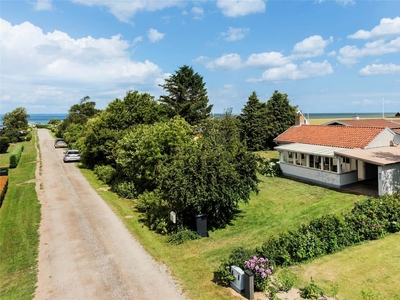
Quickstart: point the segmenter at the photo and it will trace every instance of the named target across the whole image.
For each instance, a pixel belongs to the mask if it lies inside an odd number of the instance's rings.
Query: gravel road
[[[62,163],[62,149],[54,149],[53,144],[53,139],[48,131],[40,128],[38,132],[42,164],[41,172],[37,171],[37,191],[41,206],[42,218],[40,226],[39,265],[38,281],[35,299],[141,299],[185,299],[180,288],[169,274],[165,266],[157,264],[135,239],[131,235],[122,223],[82,176],[74,163]]]

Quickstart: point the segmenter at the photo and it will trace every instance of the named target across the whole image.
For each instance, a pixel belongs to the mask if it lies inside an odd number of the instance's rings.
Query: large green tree
[[[162,122],[151,125],[141,125],[137,127],[124,137],[119,144],[117,161],[118,179],[113,188],[123,196],[134,196],[135,191],[138,195],[138,209],[145,213],[147,226],[162,232],[168,231],[168,220],[169,212],[173,210],[177,212],[180,225],[187,227],[192,227],[196,214],[207,214],[209,218],[209,225],[215,228],[222,227],[231,221],[238,209],[239,201],[248,201],[252,191],[257,191],[257,185],[258,181],[256,172],[257,164],[256,157],[245,148],[240,142],[234,119],[227,117],[226,120],[211,119],[201,126],[201,133],[195,137],[193,127],[181,118],[175,118],[168,122]]]
[[[84,164],[91,168],[97,165],[110,165],[115,167],[115,158],[117,142],[122,139],[128,129],[139,124],[152,124],[166,118],[159,103],[148,93],[140,93],[137,91],[128,91],[123,100],[117,98],[109,103],[105,110],[104,110],[94,118],[88,122],[85,128],[85,137],[84,144],[82,148],[82,159]]]
[[[20,134],[20,131],[25,130],[28,128],[28,121],[29,115],[27,114],[27,110],[23,107],[19,107],[8,113],[4,114],[3,118],[3,123],[6,127],[4,131],[4,135],[9,138],[10,142],[14,142],[12,143],[18,142]]]
[[[84,98],[80,99],[79,103],[72,105],[68,112],[68,114],[64,121],[57,127],[56,133],[57,137],[63,137],[64,133],[68,130],[68,127],[72,124],[78,124],[85,125],[89,118],[95,117],[94,116],[101,111],[95,108],[96,102],[90,100],[90,96],[85,96]]]
[[[267,145],[271,148],[275,146],[273,140],[279,135],[288,129],[295,124],[295,120],[297,108],[297,106],[290,105],[290,101],[287,94],[282,94],[276,90],[269,100],[268,100],[266,105],[267,109],[268,126],[267,129]]]
[[[256,92],[253,92],[249,97],[247,102],[242,110],[242,112],[239,117],[240,123],[241,132],[241,136],[242,140],[246,143],[249,150],[254,151],[263,150],[267,148],[267,129],[269,121],[267,113],[267,107],[266,103],[261,102],[258,98]]]
[[[194,72],[193,68],[185,65],[178,69],[175,74],[165,80],[165,84],[159,85],[169,94],[160,96],[160,102],[164,104],[170,117],[177,116],[177,115],[185,119],[191,125],[197,124],[202,120],[210,116],[212,105],[208,105],[209,100],[203,79],[199,74]]]

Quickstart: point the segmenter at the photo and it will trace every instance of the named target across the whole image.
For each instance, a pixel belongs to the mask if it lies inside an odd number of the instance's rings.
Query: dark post
[[[245,297],[250,300],[253,300],[254,296],[254,276],[253,272],[249,270],[245,270],[244,275],[244,289]]]

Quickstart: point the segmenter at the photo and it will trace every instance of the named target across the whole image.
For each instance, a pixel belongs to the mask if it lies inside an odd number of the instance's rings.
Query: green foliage
[[[172,232],[173,226],[171,222],[169,222],[169,213],[171,210],[169,205],[167,201],[163,200],[158,191],[146,192],[138,196],[137,204],[136,207],[138,211],[144,213],[145,223],[150,229],[162,234]]]
[[[165,164],[167,160],[172,159],[182,146],[193,141],[193,128],[181,118],[176,118],[164,123],[159,122],[152,125],[138,125],[131,131],[125,135],[119,143],[119,149],[116,160],[119,174],[118,182],[121,180],[131,182],[139,193],[146,191],[152,191],[157,187],[156,180],[159,177],[161,165]]]
[[[289,100],[287,94],[282,94],[277,91],[276,90],[268,101],[266,105],[267,111],[268,127],[266,128],[267,136],[266,142],[269,147],[272,148],[275,146],[273,141],[277,136],[281,134],[295,124],[295,118],[296,114],[297,106],[290,105]]]
[[[10,154],[9,159],[10,160],[9,167],[12,168],[16,168],[20,160],[24,146],[23,144],[18,144]]]
[[[94,168],[94,172],[96,175],[98,179],[107,184],[111,184],[115,178],[117,173],[115,169],[112,167],[108,165],[99,165]]]
[[[267,115],[267,107],[266,103],[260,102],[255,91],[250,96],[242,111],[241,115],[239,116],[241,133],[241,138],[246,144],[249,150],[252,151],[265,150],[267,147],[267,129],[269,122]]]
[[[63,136],[68,145],[69,149],[81,149],[80,145],[79,140],[82,139],[84,134],[85,134],[85,129],[84,131],[85,126],[83,124],[71,123],[68,127],[67,131],[64,132]]]
[[[209,116],[212,109],[212,105],[208,105],[208,98],[203,77],[194,72],[193,68],[185,65],[178,69],[171,77],[166,79],[164,85],[159,85],[169,94],[160,96],[160,102],[162,102],[167,112],[170,117],[179,116],[185,119],[190,125],[198,124],[201,120],[205,119]]]
[[[275,284],[278,290],[280,291],[287,292],[292,289],[296,282],[296,276],[293,274],[287,269],[284,269],[280,271],[275,278]]]
[[[26,130],[28,127],[28,120],[29,116],[27,113],[26,109],[23,107],[19,107],[8,113],[4,114],[3,118],[3,123],[6,127],[6,134],[8,130],[18,130],[16,131]]]
[[[91,98],[87,96],[81,99],[79,104],[72,105],[66,118],[62,123],[57,126],[56,135],[58,137],[64,137],[64,133],[68,131],[68,127],[72,124],[78,124],[85,125],[88,119],[93,117],[100,111],[95,108],[96,102],[92,101],[87,101]]]
[[[118,194],[121,197],[129,199],[133,199],[137,197],[138,193],[136,189],[136,188],[135,184],[131,182],[120,181],[118,182],[113,182],[112,186],[112,190]]]
[[[263,175],[268,177],[272,177],[281,176],[282,174],[282,172],[279,163],[274,162],[269,159],[266,159],[260,156],[261,157],[257,157],[258,163],[258,164],[257,168],[259,173]]]
[[[197,233],[189,229],[185,228],[181,229],[178,232],[174,233],[173,233],[168,237],[167,242],[174,245],[178,245],[183,243],[187,241],[199,239],[200,237]]]
[[[115,166],[116,152],[117,144],[123,137],[129,129],[136,125],[143,124],[151,124],[163,120],[164,116],[161,106],[156,102],[152,96],[146,93],[139,93],[136,91],[128,91],[123,100],[117,98],[109,103],[106,109],[88,122],[84,130],[84,134],[85,138],[81,150],[82,161],[87,167],[92,168],[96,165],[101,164]]]
[[[309,284],[299,290],[301,291],[300,295],[302,298],[309,299],[317,300],[321,297],[319,296],[323,296],[323,292],[315,283],[312,277],[311,278],[310,284]]]
[[[268,257],[275,266],[288,266],[310,260],[323,255],[333,253],[345,247],[350,246],[368,240],[373,240],[381,237],[389,233],[400,232],[400,227],[398,224],[400,221],[400,194],[395,194],[382,197],[369,199],[360,204],[356,202],[351,212],[338,215],[325,215],[310,221],[307,225],[302,225],[296,229],[287,231],[276,236],[269,236],[262,245],[255,250],[258,256],[264,257]]]
[[[19,130],[16,128],[11,127],[7,127],[4,131],[4,132],[3,136],[7,137],[9,139],[10,143],[15,143],[19,142],[21,134],[20,135],[20,130]]]
[[[4,136],[0,136],[0,153],[6,153],[9,147],[10,143],[10,141],[8,137]]]
[[[242,247],[238,247],[233,250],[227,259],[222,260],[218,268],[214,273],[214,281],[220,285],[225,286],[229,286],[230,282],[235,279],[231,272],[231,266],[236,266],[242,268],[240,269],[245,269],[245,261],[252,257],[254,252],[249,250]]]
[[[62,122],[60,119],[56,118],[54,119],[50,119],[48,122],[49,125],[57,126],[58,125]]]
[[[28,133],[25,137],[25,141],[31,141],[32,137],[32,133]]]

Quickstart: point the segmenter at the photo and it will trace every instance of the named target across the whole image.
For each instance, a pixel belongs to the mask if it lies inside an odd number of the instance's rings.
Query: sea
[[[304,117],[309,120],[316,119],[328,119],[332,120],[341,119],[347,119],[352,118],[356,116],[361,119],[370,118],[395,118],[396,112],[386,112],[384,113],[380,112],[375,113],[304,113]],[[46,124],[52,119],[60,119],[62,122],[66,118],[68,114],[56,113],[58,114],[29,114],[28,122],[31,123],[42,124]],[[215,114],[215,117],[221,116],[224,114]],[[1,119],[0,123],[2,123],[2,116],[4,115],[0,114],[0,119]]]

